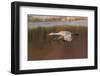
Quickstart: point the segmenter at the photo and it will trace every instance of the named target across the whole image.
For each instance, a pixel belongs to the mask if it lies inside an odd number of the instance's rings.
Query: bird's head
[[[50,33],[47,35],[54,35],[54,33]]]

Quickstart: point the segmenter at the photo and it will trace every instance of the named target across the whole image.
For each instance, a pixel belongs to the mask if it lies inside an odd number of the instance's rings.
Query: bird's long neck
[[[61,35],[58,33],[53,33],[53,35]]]

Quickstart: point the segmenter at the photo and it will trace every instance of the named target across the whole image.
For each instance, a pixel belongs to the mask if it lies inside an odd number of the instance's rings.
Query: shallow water
[[[59,26],[55,28],[42,28],[44,27],[28,30],[29,31],[28,34],[28,60],[50,60],[55,59],[53,60],[60,59],[74,59],[87,58],[88,56],[88,52],[87,47],[88,49],[87,43],[88,45],[87,41],[88,43],[87,39],[88,35],[87,37],[87,27],[81,26],[77,28],[76,26],[72,27],[73,26],[63,27],[64,26],[60,27]],[[55,31],[57,32],[62,30],[67,30],[72,32],[74,33],[76,32],[80,34],[77,36],[73,36],[73,40],[70,42],[66,42],[62,40],[64,39],[59,40],[55,40],[50,36],[48,36],[48,33]]]

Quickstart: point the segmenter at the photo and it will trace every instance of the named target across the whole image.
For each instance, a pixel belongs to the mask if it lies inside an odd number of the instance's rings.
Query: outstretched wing
[[[66,41],[70,41],[68,42],[72,41],[72,37],[70,33],[69,35],[64,36],[64,40]]]

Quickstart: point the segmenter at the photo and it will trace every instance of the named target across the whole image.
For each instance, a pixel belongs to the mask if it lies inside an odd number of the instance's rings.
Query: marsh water
[[[87,21],[82,20],[84,21],[80,21],[66,22],[32,22],[28,23],[28,28],[29,26],[28,31],[28,60],[44,60],[61,59],[74,59],[87,58],[88,56],[87,44],[88,40],[87,40],[88,38],[88,34]],[[70,42],[63,41],[63,39],[58,40],[54,40],[52,36],[48,36],[49,33],[54,32],[58,32],[63,30],[64,31],[69,31],[73,33],[77,33],[80,35],[78,36],[73,36],[73,40]],[[34,28],[35,27],[37,28]]]

